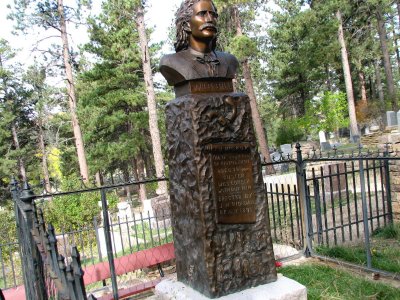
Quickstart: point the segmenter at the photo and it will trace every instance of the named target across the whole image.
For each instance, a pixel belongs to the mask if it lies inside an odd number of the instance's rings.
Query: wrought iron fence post
[[[387,216],[387,218],[389,224],[393,224],[393,218],[392,201],[391,188],[390,179],[390,175],[389,160],[385,158],[384,162],[385,178],[385,186],[387,195],[388,218]],[[385,145],[384,158],[389,157],[389,143]]]
[[[311,256],[312,243],[310,235],[310,226],[309,228],[311,217],[311,212],[308,208],[307,201],[306,182],[305,173],[305,164],[302,157],[301,146],[298,142],[296,145],[297,162],[296,160],[296,174],[298,190],[299,194],[299,198],[301,213],[302,224],[303,238],[306,240],[302,242],[305,246],[305,254],[306,258]]]
[[[31,232],[34,224],[34,201],[36,197],[27,182],[25,182],[22,192],[17,196],[18,191],[15,189],[17,185],[14,185],[14,191],[12,191],[16,207],[16,215],[18,227],[18,232],[20,244],[20,249],[26,297],[27,300],[48,300],[47,296],[44,275],[42,259]]]
[[[360,185],[361,185],[362,206],[363,218],[364,234],[366,249],[367,267],[371,269],[372,263],[370,247],[370,236],[369,232],[368,215],[367,201],[366,197],[365,180],[364,171],[363,160],[359,158]]]
[[[112,246],[111,233],[111,229],[109,220],[108,207],[106,195],[106,190],[102,187],[101,192],[102,212],[103,216],[104,230],[107,251],[107,255],[110,269],[112,285],[113,293],[114,300],[118,300],[119,299],[118,292],[118,287],[117,282],[114,262],[114,258]]]

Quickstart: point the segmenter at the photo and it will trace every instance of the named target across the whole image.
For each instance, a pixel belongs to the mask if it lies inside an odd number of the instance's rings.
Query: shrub
[[[284,120],[279,127],[277,131],[277,137],[275,142],[277,146],[284,144],[288,144],[299,141],[304,137],[304,133],[299,125],[297,120],[291,119],[289,120]]]

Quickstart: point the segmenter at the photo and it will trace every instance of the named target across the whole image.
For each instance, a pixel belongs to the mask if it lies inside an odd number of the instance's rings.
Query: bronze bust
[[[169,85],[174,86],[179,86],[187,81],[203,79],[234,79],[238,65],[237,59],[232,55],[228,53],[216,51],[217,27],[217,20],[218,16],[217,9],[211,0],[184,0],[176,14],[176,28],[177,28],[175,48],[176,53],[164,56],[161,60],[160,65],[160,70],[162,74],[166,79]]]

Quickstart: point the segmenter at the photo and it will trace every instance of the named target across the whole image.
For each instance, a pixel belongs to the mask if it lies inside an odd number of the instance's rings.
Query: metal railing
[[[304,156],[298,143],[294,155],[281,155],[272,163],[264,163],[263,166],[272,166],[287,165],[276,169],[295,170],[281,175],[265,176],[266,186],[266,193],[270,214],[271,231],[274,241],[302,249],[307,256],[312,256],[328,258],[323,248],[360,246],[365,255],[365,261],[360,260],[359,264],[366,269],[383,273],[388,273],[384,270],[378,270],[371,258],[375,239],[372,235],[378,229],[393,224],[392,199],[390,177],[390,163],[400,159],[397,152],[390,151],[388,144],[383,151],[372,152],[364,149],[360,146],[354,151],[345,153],[334,148],[331,152],[324,153],[314,150]]]

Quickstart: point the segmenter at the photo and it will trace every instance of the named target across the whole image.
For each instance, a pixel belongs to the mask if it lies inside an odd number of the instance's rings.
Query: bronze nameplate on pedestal
[[[217,219],[219,224],[243,224],[256,222],[256,196],[254,188],[253,169],[253,160],[251,154],[251,148],[250,144],[243,143],[241,144],[218,144],[208,145],[205,149],[211,152],[211,159],[215,196],[217,208]]]
[[[175,92],[177,97],[179,97],[188,94],[192,94],[215,93],[228,93],[233,92],[233,84],[231,79],[219,79],[217,78],[213,80],[194,80],[186,82],[183,85],[175,86]]]

